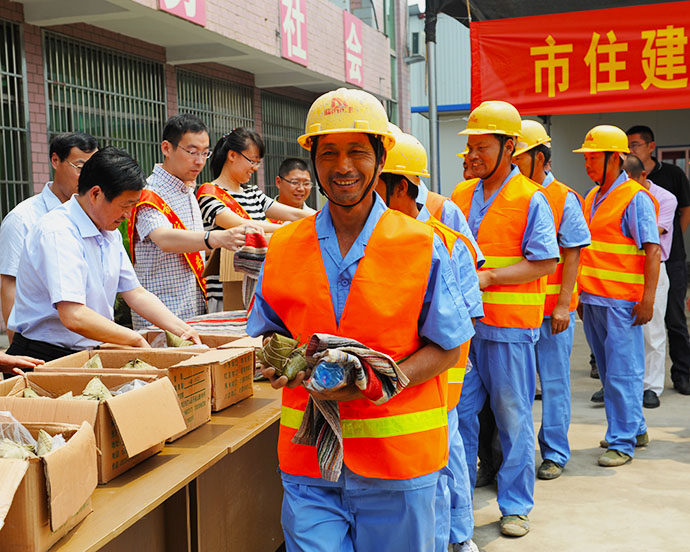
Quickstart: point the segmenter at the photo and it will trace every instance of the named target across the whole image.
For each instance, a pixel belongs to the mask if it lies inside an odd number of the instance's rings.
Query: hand
[[[338,401],[346,401],[365,398],[361,391],[353,384],[351,384],[336,390],[326,390],[319,392],[313,390],[307,389],[308,393],[315,399]]]
[[[32,369],[39,365],[44,364],[43,360],[38,359],[26,356],[21,356],[9,355],[4,353],[0,353],[0,372],[10,373],[15,369]]]
[[[138,333],[133,331],[134,336],[136,336],[131,344],[129,345],[133,347],[144,348],[151,348],[151,346],[142,335]]]
[[[563,307],[559,305],[556,305],[553,310],[551,316],[551,327],[552,335],[555,335],[564,331],[568,328],[570,320],[569,312],[568,311],[568,307]]]
[[[493,275],[491,270],[482,270],[477,273],[479,282],[479,286],[482,291],[488,286],[492,285]]]
[[[270,381],[271,385],[274,389],[279,389],[286,387],[293,389],[301,385],[303,381],[309,378],[311,374],[311,370],[309,369],[305,371],[299,371],[294,379],[289,381],[285,375],[277,377],[274,368],[262,364],[260,368],[263,376],[267,378]]]
[[[188,340],[198,345],[202,345],[198,332],[191,327],[185,324],[186,330],[182,333],[181,333],[179,337],[184,340]]]
[[[644,300],[632,307],[632,311],[635,316],[635,321],[633,322],[633,326],[642,325],[646,324],[652,319],[653,315],[653,302],[645,301]]]
[[[214,248],[221,247],[231,251],[235,251],[243,246],[245,242],[246,226],[239,226],[220,231],[214,231],[210,233],[210,242]]]
[[[582,321],[583,319],[583,303],[580,301],[579,300],[578,305],[576,311],[580,320]]]

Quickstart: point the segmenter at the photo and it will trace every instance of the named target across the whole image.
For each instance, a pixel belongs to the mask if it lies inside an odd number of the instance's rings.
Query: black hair
[[[64,161],[70,154],[72,148],[75,147],[85,153],[91,153],[99,148],[99,142],[92,136],[82,132],[76,132],[72,133],[61,133],[54,136],[50,142],[49,153],[50,159],[55,152],[61,161]]]
[[[532,149],[537,153],[542,153],[544,159],[543,164],[546,165],[550,161],[552,152],[551,148],[545,144],[541,144]]]
[[[78,195],[84,195],[95,186],[99,186],[103,192],[107,200],[111,202],[125,191],[139,191],[143,189],[146,183],[145,175],[135,160],[124,150],[111,146],[107,146],[94,154],[84,165],[80,173],[78,184]]]
[[[407,194],[411,199],[415,200],[417,199],[419,190],[417,185],[412,182],[403,175],[390,173],[382,173],[379,177],[385,184],[387,193],[385,198],[387,206],[390,201],[390,198],[396,188],[403,180],[407,182]]]
[[[262,160],[265,154],[265,148],[264,143],[259,133],[251,129],[241,127],[234,129],[229,133],[220,138],[214,147],[210,162],[210,167],[213,179],[219,178],[226,161],[228,152],[233,151],[240,153],[250,147],[251,143],[255,144],[259,151],[259,156]]]
[[[309,172],[309,168],[306,162],[301,159],[297,158],[288,158],[283,160],[279,168],[278,174],[281,178],[285,178],[288,174],[294,170],[306,171]]]
[[[654,133],[651,128],[645,125],[636,125],[631,127],[626,131],[626,135],[640,134],[643,140],[648,143],[655,141]]]
[[[166,121],[162,135],[162,141],[168,141],[176,147],[180,140],[185,133],[198,133],[205,132],[209,134],[208,128],[200,118],[192,114],[178,114],[171,117]]]
[[[630,177],[636,180],[641,177],[645,169],[643,162],[635,155],[627,155],[625,160],[623,163],[623,169],[628,173]]]

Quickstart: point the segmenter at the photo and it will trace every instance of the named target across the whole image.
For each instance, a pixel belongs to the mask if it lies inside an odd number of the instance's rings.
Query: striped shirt
[[[265,195],[256,185],[250,184],[242,185],[242,192],[230,192],[230,190],[226,190],[242,207],[253,220],[266,220],[266,211],[274,202],[274,200]],[[217,215],[227,208],[223,202],[213,197],[206,196],[199,199],[199,205],[205,230],[207,231],[223,229],[216,225],[215,220]],[[223,295],[222,284],[219,280],[218,275],[209,275],[207,278],[207,297],[222,300]]]
[[[163,252],[148,236],[154,230],[161,227],[172,229],[172,225],[165,215],[153,207],[144,205],[139,208],[136,221],[135,246],[136,263],[135,271],[143,287],[154,294],[176,315],[183,320],[206,313],[206,303],[197,282],[195,275],[183,254]],[[147,180],[147,188],[159,195],[180,219],[188,230],[202,231],[203,227],[199,207],[194,195],[194,189],[163,169],[161,165],[156,165],[151,175]],[[143,329],[150,324],[133,312],[132,317],[134,330]]]

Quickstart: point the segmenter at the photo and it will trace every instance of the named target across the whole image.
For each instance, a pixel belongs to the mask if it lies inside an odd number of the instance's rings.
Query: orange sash
[[[133,209],[127,223],[127,230],[130,246],[131,259],[133,264],[135,263],[134,233],[136,226],[136,218],[139,207],[143,205],[147,205],[152,207],[163,213],[168,220],[172,225],[174,229],[187,229],[176,213],[154,192],[148,189],[144,189],[141,194],[140,199]],[[199,251],[183,254],[194,274],[205,298],[206,296],[206,279],[202,275],[204,268],[204,261]]]
[[[225,190],[211,183],[206,183],[200,186],[197,192],[197,201],[202,197],[213,197],[219,200],[223,203],[236,214],[245,219],[251,220],[250,216],[242,206]]]

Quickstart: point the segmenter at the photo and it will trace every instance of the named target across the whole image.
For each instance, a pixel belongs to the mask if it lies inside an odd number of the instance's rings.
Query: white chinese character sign
[[[362,21],[347,11],[344,11],[344,30],[345,52],[345,72],[346,82],[353,84],[359,87],[364,87],[363,74],[363,58],[362,35]]]
[[[158,4],[160,9],[192,22],[201,26],[206,26],[206,13],[205,0],[159,0]]]
[[[281,55],[285,58],[307,67],[308,54],[307,49],[306,0],[280,0],[281,28]]]

